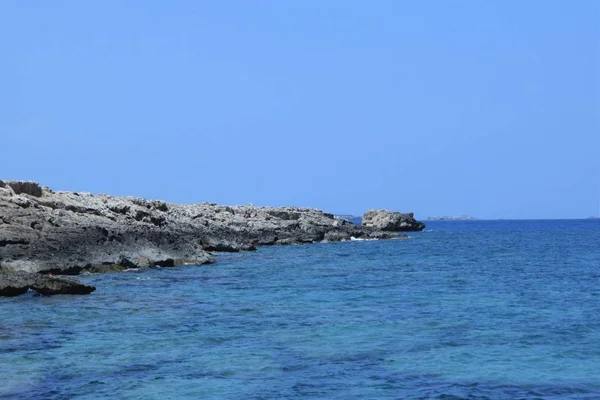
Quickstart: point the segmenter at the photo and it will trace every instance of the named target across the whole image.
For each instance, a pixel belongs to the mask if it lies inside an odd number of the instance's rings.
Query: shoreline
[[[83,272],[99,273],[124,271],[129,268],[172,267],[183,265],[201,265],[216,262],[211,253],[247,251],[255,250],[257,246],[314,243],[322,241],[333,242],[352,239],[386,239],[398,237],[396,230],[422,230],[424,225],[413,218],[412,214],[393,213],[383,210],[369,211],[386,225],[360,226],[317,209],[292,207],[225,206],[212,203],[192,204],[178,204],[140,198],[78,192],[55,192],[34,182],[14,181],[0,181],[0,274],[18,272],[63,275],[77,275]],[[391,217],[397,224],[389,223]]]

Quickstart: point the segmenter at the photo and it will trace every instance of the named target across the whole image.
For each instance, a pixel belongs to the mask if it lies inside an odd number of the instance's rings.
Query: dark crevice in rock
[[[139,210],[137,210],[134,216],[134,219],[138,221],[140,221],[145,218],[151,215],[147,212]]]
[[[108,209],[113,212],[119,214],[125,215],[126,214],[130,211],[130,206],[126,205],[118,204],[120,205],[109,206]]]
[[[90,208],[82,207],[74,205],[68,205],[64,207],[65,210],[75,212],[81,214],[102,215],[102,213],[98,210],[97,210]]]
[[[5,240],[0,240],[0,247],[4,247],[8,245],[25,245],[29,244],[29,241],[21,239],[3,239]]]
[[[26,286],[16,286],[8,285],[1,289],[0,290],[0,296],[8,297],[12,297],[24,294],[25,293],[29,290],[29,286],[25,285]]]
[[[154,264],[154,266],[167,267],[172,267],[176,266],[175,260],[170,258],[168,259],[155,261]]]
[[[160,216],[156,217],[152,216],[151,218],[150,216],[150,223],[151,223],[156,226],[161,227],[164,225],[166,221],[164,217]]]
[[[39,274],[46,274],[63,275],[67,275],[71,276],[78,275],[82,272],[84,268],[80,266],[70,266],[72,267],[64,268],[52,268],[41,271],[39,271]]]

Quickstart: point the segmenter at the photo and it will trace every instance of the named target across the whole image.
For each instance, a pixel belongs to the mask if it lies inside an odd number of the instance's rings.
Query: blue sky
[[[416,212],[417,216],[470,214],[482,218],[582,218],[599,212],[600,177],[600,2],[594,1],[315,1],[66,1],[38,2],[5,0],[0,5],[0,179],[32,179],[56,189],[141,196],[188,203],[208,201],[229,204],[316,206],[332,212],[360,214],[370,207]]]

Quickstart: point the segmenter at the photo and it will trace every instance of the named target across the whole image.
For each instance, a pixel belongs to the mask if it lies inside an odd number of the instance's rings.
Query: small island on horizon
[[[477,220],[477,218],[470,216],[466,216],[462,215],[464,216],[430,216],[426,218],[426,220],[431,221],[473,221]]]

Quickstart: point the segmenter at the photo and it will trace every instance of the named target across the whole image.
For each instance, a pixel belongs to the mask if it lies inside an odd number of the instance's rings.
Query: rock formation
[[[46,275],[22,272],[7,274],[0,274],[0,297],[11,297],[26,293],[30,289],[31,289],[43,295],[70,294],[88,294],[95,291],[95,287],[84,284],[72,278],[66,277],[58,277]]]
[[[32,182],[0,181],[0,270],[68,274],[78,274],[84,271],[105,272],[152,266],[171,267],[186,264],[201,264],[213,262],[214,258],[207,251],[230,251],[251,250],[260,245],[303,243],[346,240],[352,238],[388,238],[396,236],[371,227],[362,227],[315,209],[288,207],[223,206],[212,204],[181,205],[138,198],[70,192],[56,192]]]
[[[424,224],[414,219],[413,213],[404,213],[394,212],[387,210],[369,210],[363,215],[362,222],[362,226],[379,229],[383,231],[399,232],[400,231],[420,231],[426,228]]]

